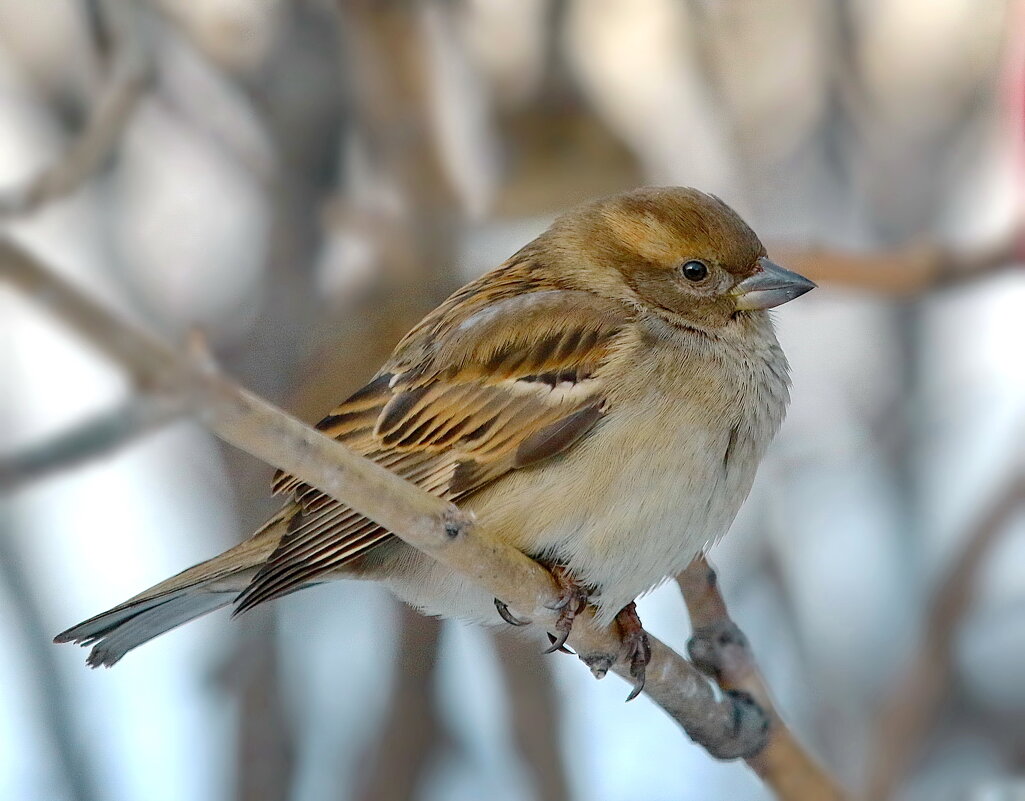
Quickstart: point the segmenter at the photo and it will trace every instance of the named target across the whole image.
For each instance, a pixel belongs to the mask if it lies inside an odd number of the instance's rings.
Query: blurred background
[[[792,411],[730,536],[712,552],[733,617],[747,633],[783,714],[812,753],[858,798],[1025,799],[1025,356],[1025,273],[1020,268],[1025,172],[1025,6],[1008,0],[207,0],[0,0],[0,227],[70,280],[175,344],[198,327],[226,373],[311,423],[369,378],[403,332],[458,285],[501,262],[574,202],[643,184],[689,184],[720,195],[752,223],[776,259],[819,280],[822,288],[775,317],[794,375]],[[220,613],[154,640],[111,670],[88,671],[83,650],[50,644],[53,634],[240,540],[277,507],[268,490],[272,468],[225,446],[184,418],[79,465],[6,475],[0,525],[0,798],[34,800],[439,801],[769,799],[744,763],[716,763],[645,697],[625,706],[626,684],[613,677],[597,683],[574,658],[542,655],[494,632],[414,616],[373,586],[341,583],[307,590],[232,621]],[[138,412],[135,392],[118,370],[0,282],[0,457],[22,459]],[[682,651],[689,635],[686,611],[672,583],[640,600],[640,614],[651,631]]]

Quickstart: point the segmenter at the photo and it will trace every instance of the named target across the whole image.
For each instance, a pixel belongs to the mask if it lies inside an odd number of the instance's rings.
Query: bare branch
[[[66,432],[59,434],[37,446],[28,448],[0,460],[0,493],[12,491],[31,482],[40,480],[56,472],[68,469],[108,454],[174,420],[186,411],[182,404],[165,395],[136,395],[112,410],[100,414]]]
[[[198,367],[145,332],[119,320],[43,267],[28,253],[8,241],[0,240],[0,275],[139,378],[179,388],[204,424],[222,439],[298,477],[392,531],[414,547],[478,582],[496,597],[502,598],[517,614],[551,630],[556,620],[557,586],[548,571],[522,553],[492,537],[469,514],[407,482],[213,372]],[[652,658],[647,670],[646,693],[715,757],[726,759],[757,754],[764,744],[764,718],[758,709],[731,696],[722,697],[693,665],[652,636]],[[598,678],[609,670],[630,677],[616,627],[596,627],[591,609],[586,609],[576,620],[569,643]]]
[[[110,154],[120,138],[152,77],[152,63],[139,35],[136,3],[126,0],[107,0],[102,4],[105,20],[110,23],[115,44],[115,53],[109,68],[109,74],[83,131],[58,161],[46,168],[23,186],[0,193],[0,220],[31,213],[47,203],[67,196],[83,184]]]
[[[781,263],[823,285],[856,289],[897,297],[910,297],[931,290],[944,288],[1021,266],[1025,256],[1025,232],[1019,226],[989,246],[969,251],[960,251],[923,244],[883,251],[859,253],[823,248],[805,249],[783,246],[772,249]]]
[[[845,797],[840,789],[801,746],[775,709],[767,686],[757,667],[746,637],[729,615],[725,602],[718,588],[715,572],[702,554],[677,579],[692,621],[693,633],[689,648],[693,663],[713,677],[724,691],[740,694],[753,700],[769,718],[769,735],[765,747],[747,759],[748,763],[782,801],[840,801]]]
[[[1018,474],[1011,479],[966,537],[966,544],[941,580],[929,607],[923,638],[914,657],[881,707],[874,729],[870,778],[866,797],[871,801],[882,801],[892,796],[920,749],[925,735],[941,703],[952,672],[951,643],[973,598],[979,565],[1003,532],[1008,531],[1011,517],[1025,506],[1025,474]]]

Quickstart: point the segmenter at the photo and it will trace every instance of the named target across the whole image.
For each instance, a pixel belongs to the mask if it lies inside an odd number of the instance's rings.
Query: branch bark
[[[208,369],[203,369],[150,335],[118,319],[54,275],[22,248],[0,239],[1,276],[138,378],[182,394],[208,429],[226,441],[304,480],[397,534],[414,547],[477,581],[496,597],[501,597],[520,617],[529,617],[537,625],[552,629],[558,614],[549,608],[556,603],[559,591],[549,572],[522,553],[492,537],[469,515],[450,503],[417,488]],[[691,663],[651,636],[652,655],[645,692],[695,740],[717,758],[752,757],[764,746],[765,719],[757,708],[730,695],[723,697]],[[616,627],[599,628],[589,608],[577,618],[569,643],[598,678],[610,670],[630,678]]]
[[[752,700],[769,719],[769,731],[766,744],[760,751],[747,757],[747,762],[781,801],[842,801],[844,793],[801,746],[775,709],[767,686],[757,666],[745,635],[731,618],[717,583],[716,573],[702,554],[676,578],[691,617],[693,635],[688,647],[693,663],[713,678],[724,691]]]

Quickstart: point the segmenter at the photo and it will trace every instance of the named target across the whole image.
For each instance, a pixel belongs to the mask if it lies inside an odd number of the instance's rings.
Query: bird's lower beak
[[[816,287],[815,283],[796,273],[787,270],[765,257],[759,259],[759,271],[737,284],[733,291],[736,298],[736,309],[741,310],[757,310],[773,308],[795,299]]]

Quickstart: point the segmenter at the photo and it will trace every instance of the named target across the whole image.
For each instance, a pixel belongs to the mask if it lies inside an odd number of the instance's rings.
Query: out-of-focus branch
[[[1025,504],[1025,473],[1018,472],[1004,488],[968,534],[966,544],[937,585],[937,589],[928,609],[922,640],[911,662],[881,707],[874,729],[870,778],[866,796],[869,801],[884,801],[892,796],[922,745],[925,734],[941,703],[952,672],[951,643],[973,598],[980,564],[1002,533],[1008,530],[1008,522]]]
[[[123,0],[104,0],[100,5],[104,23],[109,26],[114,45],[114,54],[109,66],[107,79],[91,111],[85,128],[62,156],[23,185],[0,193],[0,220],[31,213],[47,203],[67,196],[84,183],[111,153],[132,116],[152,77],[153,67],[149,54],[140,36],[137,4]]]
[[[101,797],[100,784],[83,743],[88,724],[79,714],[73,701],[73,693],[56,657],[50,638],[46,634],[44,605],[31,580],[27,564],[18,547],[18,540],[10,536],[12,511],[0,504],[0,597],[4,605],[5,619],[13,623],[24,645],[25,669],[18,674],[26,676],[38,700],[36,707],[46,724],[46,732],[50,737],[54,755],[54,767],[48,773],[47,780],[52,786],[63,779],[67,798],[71,801],[98,801]]]
[[[358,181],[349,181],[350,197],[333,201],[335,234],[365,237],[373,250],[376,269],[372,283],[363,290],[374,294],[373,302],[364,304],[360,314],[347,314],[345,322],[330,320],[331,338],[309,362],[311,379],[301,382],[311,416],[333,405],[379,367],[402,334],[459,285],[455,226],[462,216],[449,172],[444,167],[437,127],[430,125],[438,95],[438,75],[431,68],[423,8],[409,2],[397,13],[393,3],[341,1],[337,5],[340,63],[348,84],[345,94],[355,149],[378,185],[392,186],[402,211],[377,208],[371,198],[361,196]],[[442,624],[401,605],[394,679],[379,734],[366,746],[366,769],[360,776],[357,797],[366,801],[397,801],[415,797],[425,778],[451,742],[438,712],[436,681]],[[311,407],[309,402],[324,389],[330,398]]]
[[[565,769],[562,759],[561,735],[562,731],[559,703],[551,676],[551,662],[540,652],[535,643],[506,632],[497,631],[492,633],[506,687],[514,741],[531,773],[535,798],[539,801],[563,801],[571,796]]]
[[[0,240],[0,275],[132,373],[178,390],[190,402],[201,421],[223,440],[285,470],[395,533],[415,548],[473,579],[495,596],[504,599],[515,613],[551,630],[557,619],[558,587],[548,571],[522,553],[492,537],[470,515],[353,452],[212,371],[202,369],[151,336],[118,319],[47,270],[30,255],[10,242]],[[726,759],[757,754],[764,745],[765,719],[754,705],[729,695],[721,699],[708,681],[692,664],[651,636],[652,659],[648,667],[645,692],[715,757]],[[611,669],[626,678],[630,672],[616,627],[597,627],[591,608],[577,617],[569,643],[598,678]]]
[[[31,447],[0,460],[0,492],[10,491],[44,478],[56,472],[68,469],[112,452],[134,440],[167,424],[185,412],[183,405],[167,395],[134,395],[112,410],[104,412],[69,430],[59,434],[37,446]]]
[[[298,761],[294,724],[287,712],[281,687],[279,651],[274,647],[274,628],[277,624],[275,616],[268,610],[259,616],[258,624],[243,635],[241,645],[231,653],[231,659],[219,673],[226,689],[233,691],[235,703],[244,708],[247,716],[242,722],[249,720],[267,721],[265,725],[252,725],[235,737],[237,761],[241,768],[235,774],[234,798],[249,801],[277,801],[290,796]]]
[[[370,763],[368,772],[360,778],[362,786],[356,797],[364,801],[398,801],[414,798],[430,763],[442,749],[443,730],[439,723],[433,689],[436,679],[435,669],[440,642],[441,624],[439,620],[420,615],[407,606],[401,605],[400,614],[401,633],[396,668],[396,679],[392,689],[389,711],[384,721],[382,739],[367,756]]]
[[[773,703],[767,686],[757,666],[745,635],[731,618],[722,595],[718,589],[716,573],[702,554],[677,579],[691,618],[693,633],[689,646],[690,656],[695,665],[714,678],[724,691],[750,697],[769,718],[769,732],[765,747],[747,758],[747,762],[781,801],[841,801],[845,796],[837,785],[802,747],[780,717]]]
[[[1004,238],[986,247],[962,251],[926,244],[888,250],[860,253],[815,247],[804,249],[781,245],[772,249],[773,256],[788,268],[800,273],[825,286],[850,288],[896,297],[908,297],[974,280],[1013,268],[1020,269],[1025,260],[1025,231],[1018,227]]]

